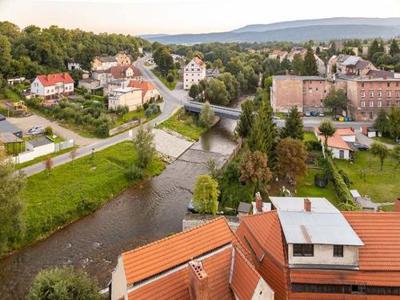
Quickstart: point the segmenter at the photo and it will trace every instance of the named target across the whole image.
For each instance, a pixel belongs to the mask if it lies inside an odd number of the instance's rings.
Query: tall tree
[[[282,130],[281,137],[285,138],[289,137],[295,139],[303,140],[304,130],[303,122],[297,108],[297,106],[295,106],[290,109],[288,116],[286,118],[285,126]]]
[[[276,156],[275,150],[276,146],[277,132],[276,126],[273,121],[273,113],[272,109],[270,105],[267,101],[262,101],[261,105],[255,118],[254,125],[250,135],[247,140],[247,144],[249,148],[253,152],[257,150],[267,154],[268,158],[269,164],[273,166]]]
[[[205,90],[205,97],[210,103],[218,105],[227,105],[229,102],[228,92],[227,91],[224,82],[218,79],[211,79],[208,83],[207,87]]]
[[[369,60],[373,61],[374,56],[378,53],[380,53],[384,52],[384,50],[382,44],[376,39],[374,39],[374,40],[369,48],[368,52],[368,56]]]
[[[197,177],[194,189],[193,198],[193,203],[195,208],[199,213],[203,213],[216,214],[218,207],[218,199],[220,192],[218,188],[218,182],[212,178],[208,175],[202,175]]]
[[[199,86],[196,84],[192,84],[189,91],[189,95],[192,99],[196,99],[198,96],[200,92],[199,90]]]
[[[293,59],[292,65],[293,71],[295,75],[300,75],[304,74],[304,61],[300,54],[296,54]]]
[[[371,146],[370,150],[373,155],[378,157],[380,161],[380,169],[382,172],[383,168],[384,160],[388,157],[389,153],[389,151],[386,145],[383,144],[378,142],[374,142]]]
[[[400,54],[400,49],[398,44],[396,40],[397,39],[393,39],[390,45],[390,54],[391,56],[395,56],[396,54]]]
[[[385,110],[381,109],[378,114],[377,117],[374,122],[374,126],[382,135],[387,136],[390,132],[390,122],[388,116],[388,115]]]
[[[240,181],[248,183],[253,185],[253,195],[258,191],[264,190],[267,184],[272,178],[272,174],[269,168],[267,155],[265,153],[258,151],[253,152],[247,152],[244,156],[241,162],[240,169]]]
[[[305,174],[307,168],[306,166],[307,152],[304,145],[302,141],[289,138],[285,138],[280,141],[277,147],[277,164],[278,174],[282,177],[287,177],[291,181],[296,182],[296,178]]]
[[[15,173],[14,166],[6,160],[0,160],[0,254],[4,252],[10,246],[22,235],[23,223],[21,216],[23,207],[19,195],[24,186],[25,182],[24,177]]]
[[[389,117],[390,129],[390,134],[393,139],[399,138],[400,136],[400,109],[396,108],[392,108],[388,116]]]
[[[7,37],[0,34],[0,73],[7,75],[9,73],[12,60],[11,49],[11,45]]]
[[[397,169],[400,165],[400,145],[396,145],[392,151],[392,156],[393,158],[397,163],[395,168]]]
[[[241,110],[242,110],[236,129],[237,134],[242,138],[247,138],[250,134],[252,130],[254,123],[254,105],[252,100],[246,100],[245,102],[241,104]]]
[[[347,110],[348,100],[346,93],[343,89],[335,89],[334,87],[330,89],[330,90],[326,97],[323,100],[324,107],[331,109],[332,113],[336,114],[339,113],[341,114],[343,110]]]
[[[70,267],[65,267],[63,268],[54,268],[41,271],[35,278],[29,292],[28,299],[31,300],[56,299],[71,300],[80,300],[89,299],[98,300],[102,299],[99,293],[100,290],[96,283],[88,277],[86,273],[80,271],[76,271]]]
[[[333,136],[335,134],[336,130],[336,129],[332,123],[328,120],[326,120],[321,123],[318,129],[324,137],[324,146],[325,152],[328,148],[328,138]]]
[[[202,107],[199,117],[200,125],[206,128],[210,128],[212,126],[215,116],[213,109],[211,107],[209,102],[205,102]]]
[[[137,163],[139,167],[143,169],[147,168],[149,164],[150,164],[154,157],[156,152],[154,142],[154,136],[152,132],[151,133],[151,128],[140,127],[136,135],[133,139],[134,144],[137,152]]]
[[[308,49],[307,47],[307,52],[304,59],[304,64],[303,75],[307,76],[311,76],[318,75],[318,69],[316,61],[313,50],[309,47]]]

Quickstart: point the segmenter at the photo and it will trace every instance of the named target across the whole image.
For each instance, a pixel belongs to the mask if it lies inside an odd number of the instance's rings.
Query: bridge
[[[225,118],[234,120],[238,120],[240,116],[241,112],[241,110],[239,109],[235,109],[227,107],[214,105],[210,105],[216,116],[218,116],[222,118]],[[199,102],[193,101],[186,101],[184,105],[186,111],[197,113],[200,113],[204,104]]]

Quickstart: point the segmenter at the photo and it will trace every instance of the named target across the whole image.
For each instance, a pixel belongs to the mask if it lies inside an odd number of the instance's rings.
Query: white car
[[[34,126],[28,130],[27,133],[29,135],[35,135],[42,134],[44,131],[43,127],[39,126]]]

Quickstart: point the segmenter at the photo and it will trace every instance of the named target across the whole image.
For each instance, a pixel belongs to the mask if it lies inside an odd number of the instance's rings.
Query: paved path
[[[375,140],[368,137],[361,133],[357,132],[356,134],[356,138],[359,143],[366,145],[370,147],[374,142],[376,142]],[[393,149],[394,147],[395,146],[390,144],[384,143],[382,144],[386,145],[389,149]]]

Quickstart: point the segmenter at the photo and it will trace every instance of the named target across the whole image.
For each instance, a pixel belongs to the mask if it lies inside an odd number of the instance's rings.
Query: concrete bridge
[[[210,105],[214,112],[216,116],[218,116],[222,118],[225,118],[234,120],[238,120],[240,116],[241,112],[241,110],[222,106]],[[186,101],[184,105],[186,111],[197,113],[200,113],[204,104],[199,102],[193,101]]]

